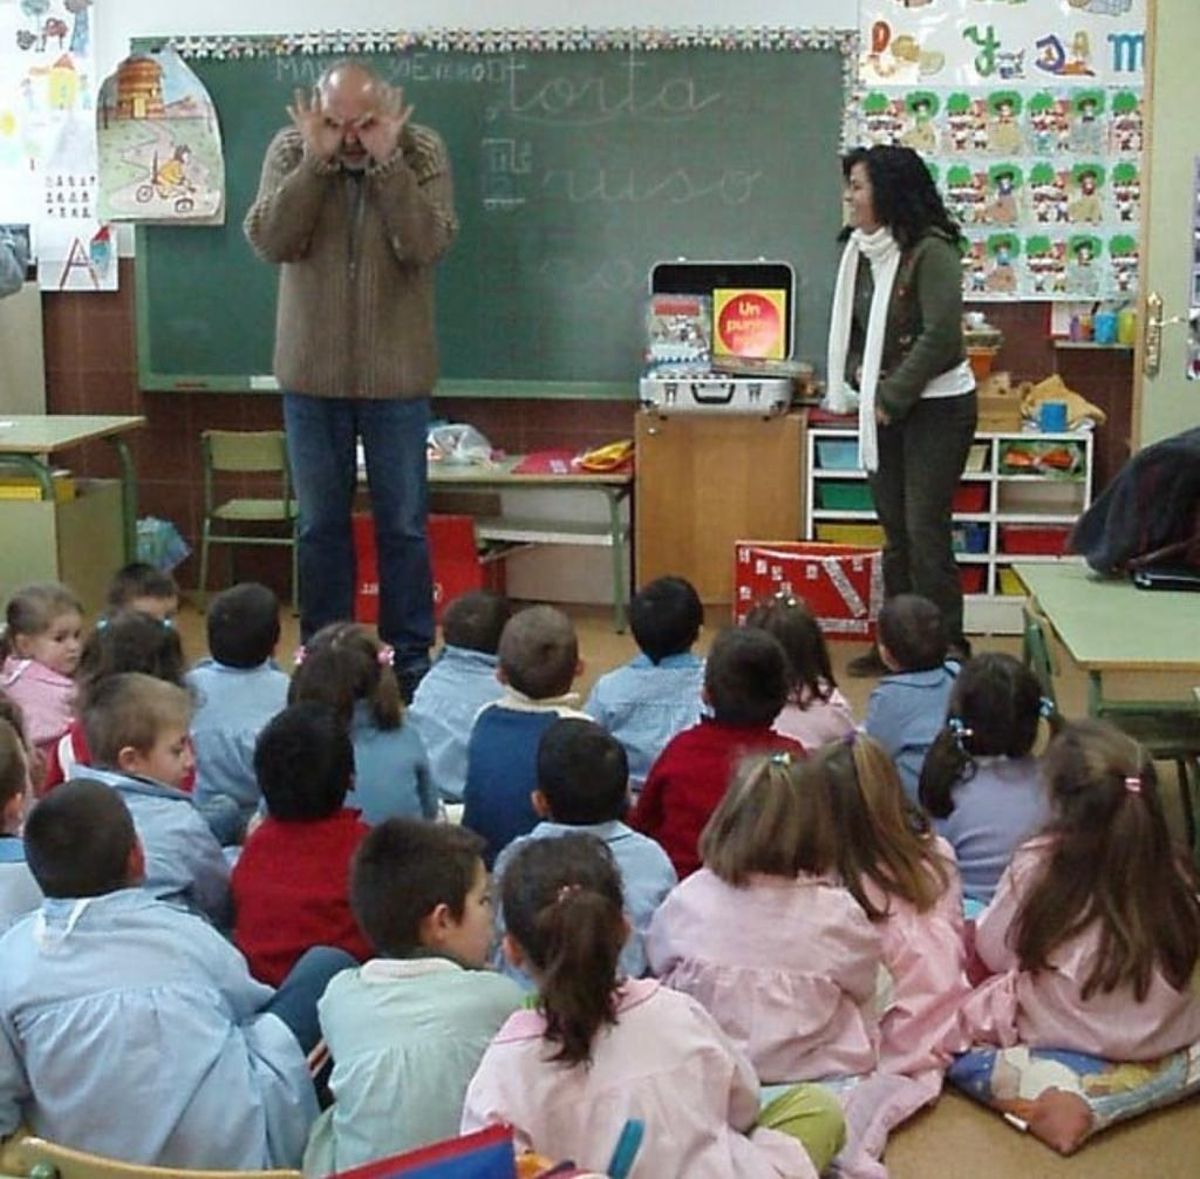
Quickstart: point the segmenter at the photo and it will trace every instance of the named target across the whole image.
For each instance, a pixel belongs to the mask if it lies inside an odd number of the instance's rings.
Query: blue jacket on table
[[[490,871],[497,855],[516,837],[529,832],[540,822],[529,797],[537,786],[536,760],[540,736],[559,716],[592,720],[574,707],[579,698],[573,693],[537,702],[508,686],[502,699],[485,708],[476,719],[468,746],[468,764],[462,824],[485,838],[484,862]]]
[[[701,693],[704,676],[704,661],[690,651],[665,657],[657,664],[641,653],[628,663],[605,674],[596,681],[584,709],[624,747],[628,758],[630,781],[634,790],[640,790],[655,760],[674,736],[699,722],[702,709]]]
[[[144,887],[160,899],[176,902],[210,918],[218,926],[226,927],[230,918],[229,866],[220,845],[187,793],[149,779],[132,777],[121,772],[88,767],[77,775],[103,782],[118,790],[128,808],[146,857]]]
[[[442,799],[450,803],[461,803],[467,774],[467,747],[475,719],[483,708],[502,697],[505,690],[496,678],[497,656],[466,648],[446,646],[416,690],[407,718],[422,738],[429,760],[434,783]]]
[[[140,887],[92,898],[45,901],[39,911],[18,921],[0,942],[0,1138],[26,1124],[35,1134],[65,1146],[135,1163],[182,1168],[253,1169],[297,1167],[317,1105],[304,1054],[288,1026],[274,1015],[258,1013],[274,992],[251,978],[243,956],[203,920],[160,901]]]
[[[870,696],[864,728],[866,733],[880,743],[896,763],[906,794],[916,804],[920,773],[928,750],[945,721],[950,691],[960,667],[956,662],[947,662],[938,668],[921,671],[896,673],[882,677]]]

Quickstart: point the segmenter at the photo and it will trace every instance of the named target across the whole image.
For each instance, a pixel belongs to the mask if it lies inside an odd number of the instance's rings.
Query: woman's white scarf
[[[866,256],[870,266],[874,285],[862,363],[858,397],[860,466],[870,472],[878,468],[877,427],[875,413],[876,399],[889,304],[902,253],[889,229],[882,227],[870,234],[856,229],[847,241],[840,263],[833,303],[827,354],[827,407],[834,412],[845,413],[854,408],[854,392],[846,386],[845,371],[854,307],[855,287],[860,256]]]

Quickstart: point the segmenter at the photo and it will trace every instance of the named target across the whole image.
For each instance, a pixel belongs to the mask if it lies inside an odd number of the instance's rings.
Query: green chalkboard
[[[797,277],[795,355],[812,360],[823,356],[841,218],[839,152],[846,105],[842,48],[731,51],[697,46],[655,50],[635,45],[608,51],[475,53],[424,47],[371,58],[379,73],[403,87],[417,117],[444,136],[452,163],[461,231],[438,274],[438,326],[442,363],[441,395],[632,397],[640,362],[649,268],[660,259],[770,259],[792,263]],[[146,389],[260,389],[269,386],[277,272],[254,257],[242,233],[242,219],[256,192],[262,158],[296,86],[310,86],[331,58],[288,54],[189,61],[217,104],[226,154],[228,216],[224,227],[139,226],[136,250],[140,380]]]

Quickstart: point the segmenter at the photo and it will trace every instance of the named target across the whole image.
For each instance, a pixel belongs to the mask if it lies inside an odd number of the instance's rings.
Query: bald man
[[[355,579],[350,519],[356,482],[355,441],[363,443],[379,561],[381,638],[395,649],[395,666],[407,696],[427,669],[434,629],[431,576],[427,542],[426,431],[438,364],[434,326],[434,266],[457,234],[448,156],[436,132],[413,123],[401,89],[389,86],[361,64],[341,61],[326,71],[310,95],[297,90],[288,111],[292,124],[277,133],[266,154],[257,198],[245,218],[245,233],[259,258],[281,266],[273,369],[283,394],[284,421],[299,512],[301,640],[330,622],[352,617]]]

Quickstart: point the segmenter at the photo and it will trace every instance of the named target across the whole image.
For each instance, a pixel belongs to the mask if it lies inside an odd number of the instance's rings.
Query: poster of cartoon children
[[[936,175],[947,206],[967,238],[963,268],[964,291],[971,299],[1071,299],[1127,297],[1135,291],[1141,219],[1146,0],[866,0],[861,3],[861,74],[865,88],[859,130],[862,143],[900,143],[919,152]]]
[[[113,220],[221,223],[224,213],[224,169],[219,126],[215,109],[202,83],[174,50],[168,48],[127,57],[101,87],[95,116],[99,149],[100,202],[102,213]]]

